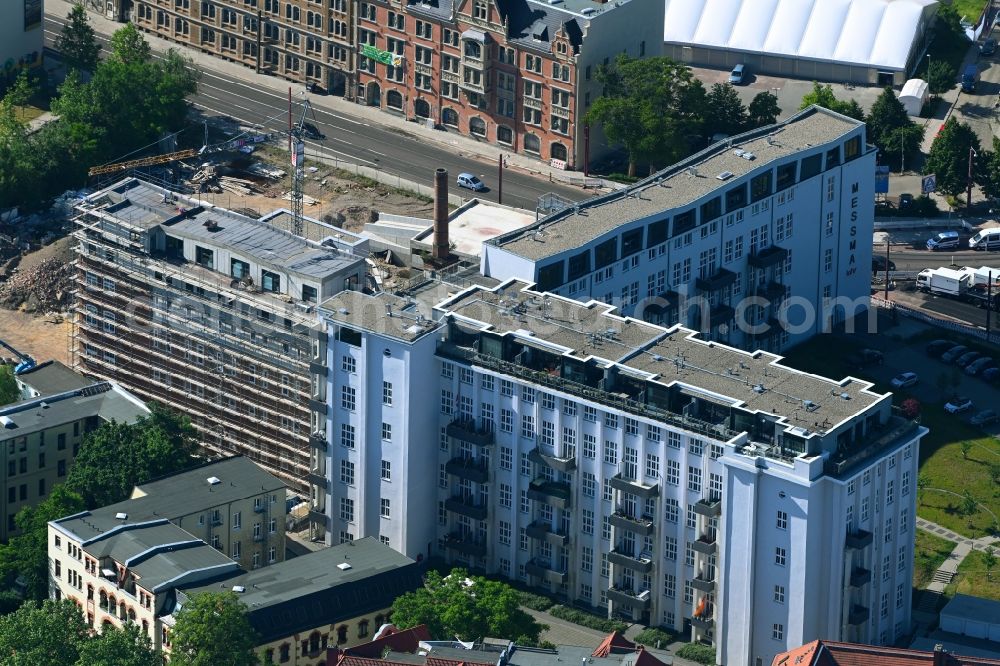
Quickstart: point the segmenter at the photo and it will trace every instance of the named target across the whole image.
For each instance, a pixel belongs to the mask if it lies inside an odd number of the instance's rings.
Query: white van
[[[969,246],[971,249],[988,251],[995,250],[1000,250],[1000,227],[995,228],[985,229],[978,232],[969,239]]]

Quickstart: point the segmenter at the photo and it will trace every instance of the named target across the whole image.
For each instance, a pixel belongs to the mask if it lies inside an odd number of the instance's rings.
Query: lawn
[[[1000,441],[987,436],[953,416],[945,413],[940,406],[926,404],[920,422],[931,430],[921,443],[921,477],[927,485],[919,494],[918,515],[967,536],[982,537],[993,525],[994,519],[989,510],[1000,516],[1000,489],[991,479],[990,466],[1000,463]],[[962,502],[962,496],[967,490],[983,507],[970,517],[960,515],[959,508]],[[962,451],[962,444],[965,440],[972,445],[966,457]]]
[[[934,574],[955,547],[955,543],[925,531],[917,529],[916,534],[913,580],[914,589],[922,589],[930,583]]]
[[[21,106],[15,107],[15,112],[16,116],[21,122],[28,123],[46,112],[45,110],[31,105]]]
[[[975,23],[980,16],[986,4],[985,0],[953,0],[952,4],[961,18],[962,16],[971,23]]]
[[[957,574],[950,585],[946,588],[945,595],[950,597],[957,593],[992,599],[1000,601],[1000,557],[996,557],[998,561],[988,573],[985,563],[987,558],[985,553],[978,551],[971,551],[959,566]]]

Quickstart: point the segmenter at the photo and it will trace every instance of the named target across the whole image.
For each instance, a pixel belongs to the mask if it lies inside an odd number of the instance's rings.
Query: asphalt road
[[[416,182],[432,186],[434,169],[445,167],[453,177],[462,172],[477,174],[489,186],[488,190],[473,196],[497,202],[497,165],[455,155],[453,151],[418,139],[405,133],[365,122],[364,114],[381,112],[358,105],[358,117],[351,117],[314,107],[315,119],[308,119],[327,137],[323,140],[306,142],[308,150],[371,167]],[[198,93],[189,101],[206,116],[227,116],[248,124],[259,124],[272,131],[287,130],[287,96],[258,88],[213,69],[202,69]],[[506,169],[503,178],[503,204],[534,210],[539,196],[551,192],[574,202],[593,195],[581,189],[554,183],[516,169]],[[64,24],[64,19],[45,15],[45,45],[52,50]],[[102,45],[107,43],[107,36],[97,34]],[[469,198],[474,195],[459,190]]]
[[[933,316],[935,314],[957,319],[972,325],[985,328],[987,314],[986,310],[975,305],[954,300],[942,296],[914,292],[908,295],[906,306],[914,304]],[[991,326],[992,330],[1000,330],[1000,313],[993,312]]]
[[[996,267],[1000,275],[1000,253],[994,252],[989,253],[966,250],[954,252],[934,252],[909,248],[900,250],[897,246],[891,246],[889,255],[889,259],[896,265],[896,270],[905,272],[918,271],[928,268],[956,265],[976,267],[987,266]],[[872,253],[885,257],[885,247],[875,245]]]

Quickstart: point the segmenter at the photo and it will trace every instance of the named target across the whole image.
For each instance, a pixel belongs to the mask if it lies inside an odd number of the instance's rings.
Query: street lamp
[[[927,62],[927,80],[929,84],[930,73],[931,59],[931,54],[927,52],[926,56]]]

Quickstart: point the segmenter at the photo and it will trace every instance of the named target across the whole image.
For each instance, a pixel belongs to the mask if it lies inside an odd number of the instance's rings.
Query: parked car
[[[477,192],[485,189],[485,184],[475,175],[468,173],[460,173],[457,177],[457,185]]]
[[[1000,367],[993,367],[982,371],[980,375],[979,375],[981,379],[990,383],[994,383],[1000,380]]]
[[[967,347],[963,345],[955,345],[942,354],[941,360],[946,363],[951,363],[964,353],[968,351]]]
[[[926,241],[926,249],[933,251],[941,251],[955,249],[959,247],[960,240],[958,232],[954,231],[947,231],[939,233]]]
[[[979,51],[980,55],[987,56],[993,55],[996,49],[997,44],[996,40],[991,38],[984,41],[979,47]]]
[[[733,85],[740,85],[744,83],[747,73],[745,64],[739,63],[732,70],[729,77],[729,83]]]
[[[939,340],[941,339],[930,342],[926,347],[926,353],[931,356],[939,358],[942,354],[950,349],[954,346],[953,342],[946,340]]]
[[[945,411],[952,414],[962,413],[971,409],[974,404],[970,398],[963,396],[955,396],[948,401],[944,406]]]
[[[967,365],[965,369],[966,374],[974,376],[985,370],[996,366],[996,363],[992,357],[980,357]]]
[[[847,364],[852,367],[863,368],[872,365],[882,365],[884,358],[882,352],[872,349],[865,348],[856,353],[849,356],[846,360]]]
[[[960,367],[966,367],[970,363],[978,358],[983,355],[979,352],[975,351],[968,351],[955,359],[955,363]]]
[[[897,389],[910,387],[918,383],[919,379],[917,374],[913,372],[905,372],[898,375],[891,380],[891,385]]]
[[[971,424],[980,426],[994,423],[1000,420],[1000,416],[994,409],[987,409],[979,412],[970,419]]]
[[[873,255],[872,260],[872,272],[884,272],[886,269],[886,260],[884,256],[878,255]],[[896,264],[890,260],[888,262],[888,271],[896,271]]]

